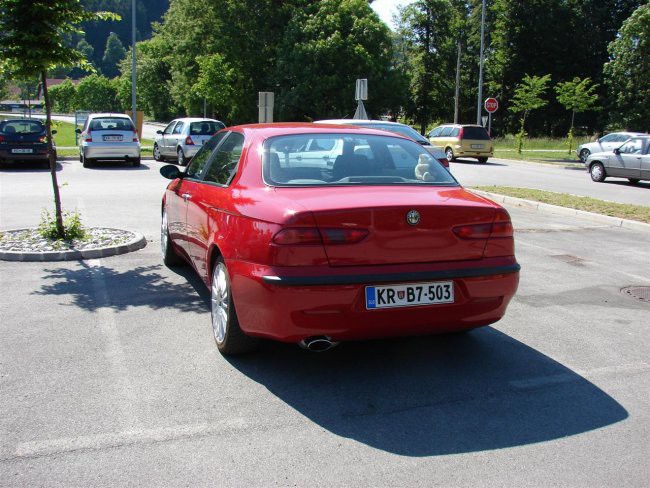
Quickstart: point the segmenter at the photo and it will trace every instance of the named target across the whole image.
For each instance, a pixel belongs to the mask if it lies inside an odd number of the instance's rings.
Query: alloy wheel
[[[224,343],[227,325],[229,317],[229,288],[226,273],[225,265],[219,262],[215,267],[215,271],[213,274],[211,293],[212,326],[215,339],[218,344]]]

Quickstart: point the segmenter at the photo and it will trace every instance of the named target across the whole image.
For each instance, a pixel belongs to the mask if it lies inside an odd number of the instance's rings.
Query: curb
[[[617,227],[647,232],[650,232],[650,224],[632,220],[619,218],[591,212],[553,205],[535,201],[472,189],[467,189],[474,193],[488,198],[498,203],[520,207],[544,213],[548,213],[564,215],[576,217]]]
[[[92,259],[98,259],[135,251],[143,248],[148,244],[146,239],[140,232],[127,231],[134,234],[134,238],[130,241],[124,244],[93,249],[81,250],[50,251],[40,252],[0,251],[0,260],[8,261],[31,262],[42,262],[65,261]],[[11,229],[14,230],[26,230],[24,229]]]

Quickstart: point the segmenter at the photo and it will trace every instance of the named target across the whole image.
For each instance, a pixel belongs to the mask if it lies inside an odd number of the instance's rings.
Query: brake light
[[[464,128],[462,127],[460,127],[459,131],[458,138],[462,140],[463,138],[464,132]]]
[[[133,132],[133,137],[132,142],[139,142],[138,136],[136,131]]]
[[[84,141],[87,142],[92,142],[92,139],[91,132],[92,131],[88,130],[86,137]]]
[[[455,227],[453,228],[453,232],[462,239],[484,239],[489,238],[492,231],[493,224],[474,224],[470,225],[467,225]]]
[[[445,168],[449,168],[449,162],[447,158],[440,158],[439,161]]]
[[[508,213],[503,209],[497,209],[493,223],[472,224],[454,227],[453,232],[462,239],[476,239],[499,238],[513,238],[513,227]]]
[[[350,244],[358,243],[368,235],[368,230],[364,229],[332,228],[319,229],[315,228],[289,228],[279,231],[273,238],[274,243],[280,245],[327,245]]]
[[[187,136],[185,140],[185,145],[194,145],[194,143],[191,137],[192,136]]]
[[[5,142],[5,138],[4,137],[0,135],[0,143],[1,143]]]

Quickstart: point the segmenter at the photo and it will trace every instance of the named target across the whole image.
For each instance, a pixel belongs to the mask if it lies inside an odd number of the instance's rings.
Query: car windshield
[[[211,136],[226,126],[222,125],[224,124],[214,121],[203,121],[199,122],[192,122],[190,125],[190,135],[207,135]]]
[[[321,186],[344,185],[432,185],[458,186],[457,182],[443,166],[420,145],[410,140],[395,137],[360,134],[313,133],[307,134],[279,136],[268,139],[264,144],[263,159],[263,175],[266,183],[275,186]]]
[[[7,134],[38,134],[44,132],[45,130],[44,126],[40,122],[36,121],[28,120],[11,120],[5,122],[0,125],[0,132]]]
[[[490,138],[487,132],[484,128],[480,127],[467,127],[467,126],[463,128],[463,139],[480,140],[489,140]]]
[[[427,139],[410,126],[398,124],[362,123],[364,124],[353,124],[356,125],[376,129],[383,130],[403,135],[412,139],[422,144],[428,145],[431,143]]]
[[[130,119],[114,117],[107,117],[103,118],[94,118],[90,123],[89,130],[105,130],[128,131],[133,131],[134,129],[133,125]]]

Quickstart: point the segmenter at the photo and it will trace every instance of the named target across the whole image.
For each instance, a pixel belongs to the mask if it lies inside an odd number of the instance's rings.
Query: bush
[[[85,230],[81,222],[81,215],[77,212],[63,212],[63,218],[64,230],[65,234],[63,237],[59,236],[57,229],[55,216],[44,210],[41,215],[41,221],[38,227],[38,231],[42,237],[53,241],[60,240],[71,241],[77,239],[83,239],[86,235]]]

